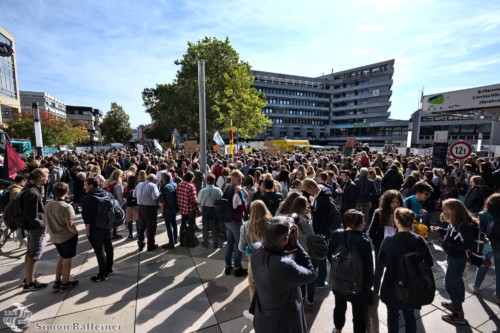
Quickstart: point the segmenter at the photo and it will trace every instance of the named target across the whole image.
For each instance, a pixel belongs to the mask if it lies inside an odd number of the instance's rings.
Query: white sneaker
[[[467,285],[469,289],[470,289],[473,294],[478,294],[480,291],[480,289],[476,287],[475,287],[474,283],[470,283]]]
[[[254,315],[249,312],[248,310],[244,310],[243,312],[243,316],[247,319],[253,322],[254,318]]]

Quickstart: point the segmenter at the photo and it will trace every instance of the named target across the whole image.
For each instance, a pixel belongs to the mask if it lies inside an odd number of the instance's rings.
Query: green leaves
[[[249,64],[240,60],[238,54],[231,46],[228,38],[222,41],[216,38],[206,37],[196,43],[188,42],[188,48],[182,59],[174,61],[180,68],[173,83],[165,84],[159,84],[154,88],[145,88],[142,93],[144,104],[153,121],[153,128],[151,132],[159,133],[162,128],[165,136],[157,137],[167,142],[173,129],[177,128],[181,133],[199,137],[198,67],[198,60],[205,60],[206,94],[206,116],[207,130],[209,138],[217,129],[221,134],[228,133],[231,119],[233,120],[233,130],[236,136],[248,138],[264,132],[271,123],[261,110],[266,104],[264,95],[256,91],[251,85],[253,81]]]
[[[107,112],[100,127],[101,133],[104,137],[104,141],[107,143],[111,143],[116,142],[122,143],[130,140],[132,136],[132,132],[130,124],[129,117],[125,112],[122,107],[117,104],[113,102],[111,105],[111,110]]]

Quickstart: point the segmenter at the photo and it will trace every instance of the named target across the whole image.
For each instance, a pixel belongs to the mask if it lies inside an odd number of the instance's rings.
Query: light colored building
[[[40,111],[46,111],[58,117],[66,119],[66,107],[63,101],[52,96],[44,92],[20,91],[21,103],[21,107],[22,111],[27,111],[32,112],[32,104],[37,101]]]
[[[81,122],[87,125],[89,136],[89,143],[97,144],[102,142],[102,136],[100,130],[100,126],[103,121],[103,113],[101,110],[97,109],[87,106],[76,106],[66,105],[66,115],[69,120],[73,122]]]
[[[21,109],[19,89],[18,78],[15,43],[13,35],[0,26],[0,105],[0,123],[11,118],[16,113],[20,113]],[[13,52],[10,56],[8,54],[11,49]]]
[[[355,137],[357,141],[368,143],[375,146],[383,146],[386,142],[401,145],[406,143],[408,120],[390,120],[389,108],[391,104],[390,99],[392,92],[391,88],[393,83],[392,77],[394,72],[394,59],[382,62],[315,77],[308,77],[259,71],[252,71],[254,78],[253,87],[266,94],[267,104],[262,110],[273,122],[265,134],[258,139],[280,139],[286,137],[290,139],[307,139],[313,143],[340,146],[344,145],[349,137]]]
[[[458,141],[467,141],[471,146],[476,147],[479,140],[481,140],[481,150],[497,154],[500,150],[500,84],[485,86],[423,96],[422,101],[422,109],[416,111],[412,114],[409,126],[412,130],[411,147],[416,148],[425,148],[433,145],[435,131],[448,131],[448,145]]]

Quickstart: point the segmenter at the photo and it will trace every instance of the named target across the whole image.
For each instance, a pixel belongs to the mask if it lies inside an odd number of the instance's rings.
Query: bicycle
[[[3,216],[4,215],[0,216],[0,255],[4,255],[4,253],[2,249],[5,244],[13,233],[12,230],[5,225],[4,226]]]

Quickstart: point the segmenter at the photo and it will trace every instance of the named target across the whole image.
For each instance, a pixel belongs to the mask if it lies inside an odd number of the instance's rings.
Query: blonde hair
[[[449,219],[445,222],[448,222],[454,226],[460,222],[464,222],[470,226],[474,224],[478,225],[478,219],[471,215],[469,211],[462,202],[457,199],[449,198],[451,199],[446,199],[443,203],[443,208],[445,207],[449,208],[450,212],[448,215]],[[441,218],[444,216],[441,214]]]
[[[245,225],[250,236],[252,238],[257,241],[262,242],[264,239],[263,235],[266,222],[272,218],[272,215],[262,200],[253,200],[250,207],[250,212],[249,219]]]
[[[145,170],[140,170],[142,171],[139,171],[137,182],[139,183],[141,182],[145,182],[146,180],[147,175]]]
[[[115,181],[119,184],[122,184],[122,179],[123,171],[119,169],[116,169],[112,172],[111,176],[107,179],[105,181],[103,185],[105,187],[109,185],[113,182]]]

